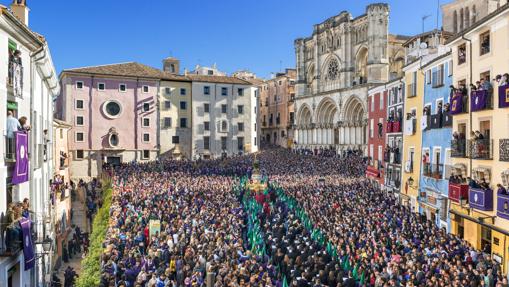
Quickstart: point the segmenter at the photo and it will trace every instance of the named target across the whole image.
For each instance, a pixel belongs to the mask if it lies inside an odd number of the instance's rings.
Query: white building
[[[259,147],[256,121],[258,112],[257,99],[258,90],[248,82],[237,78],[222,76],[207,76],[192,74],[187,75],[192,81],[192,158],[216,158],[222,155],[230,156],[257,151]]]
[[[198,75],[217,76],[227,76],[227,74],[226,73],[219,70],[218,71],[217,67],[215,63],[212,67],[208,67],[204,66],[196,65],[195,69],[191,72],[189,73],[192,74]]]
[[[45,275],[50,273],[52,260],[51,255],[42,255],[42,245],[36,243],[47,237],[54,240],[53,225],[51,221],[51,209],[49,181],[53,174],[52,147],[53,98],[59,93],[59,85],[47,43],[43,37],[31,31],[28,27],[29,10],[24,1],[12,1],[11,10],[4,6],[0,6],[0,53],[5,54],[0,64],[0,109],[5,116],[9,110],[16,118],[26,117],[26,122],[31,128],[28,133],[29,177],[28,181],[17,184],[12,183],[12,178],[16,164],[16,153],[25,154],[21,151],[16,151],[14,139],[7,136],[6,116],[0,117],[0,126],[3,132],[0,141],[0,184],[0,212],[3,216],[2,223],[9,222],[9,207],[26,198],[30,201],[30,214],[37,237],[34,243],[36,255],[36,267],[26,271],[22,249],[16,249],[12,252],[6,252],[6,226],[16,226],[16,221],[2,225],[2,235],[0,245],[0,286],[39,286],[49,278]]]
[[[315,25],[311,36],[295,40],[295,47],[297,67],[297,78],[295,108],[297,123],[294,137],[297,143],[296,148],[328,148],[332,147],[338,151],[344,151],[348,149],[358,149],[366,151],[367,111],[366,105],[368,89],[394,78],[401,77],[405,52],[401,44],[408,38],[389,34],[389,6],[385,4],[372,4],[367,6],[365,14],[355,18],[349,13],[345,11],[322,22]]]

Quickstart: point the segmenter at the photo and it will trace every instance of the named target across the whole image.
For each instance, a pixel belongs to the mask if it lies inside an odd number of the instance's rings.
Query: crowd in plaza
[[[114,192],[110,216],[111,220],[101,260],[102,277],[101,286],[292,286],[507,286],[507,277],[502,274],[501,266],[488,255],[474,249],[463,240],[439,229],[424,217],[399,204],[395,196],[382,191],[362,176],[367,161],[353,152],[337,155],[311,151],[292,152],[280,149],[264,151],[257,156],[263,178],[268,187],[261,193],[252,195],[241,176],[252,174],[253,155],[212,161],[173,161],[125,164],[117,168],[113,177]],[[158,220],[160,227],[155,233],[150,230],[150,220]]]

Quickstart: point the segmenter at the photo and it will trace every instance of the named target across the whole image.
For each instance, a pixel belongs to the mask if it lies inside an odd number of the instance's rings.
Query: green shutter
[[[8,101],[7,104],[7,109],[10,110],[17,110],[17,104],[16,102],[12,102]]]
[[[8,44],[9,51],[10,50],[17,50],[17,44],[13,41],[9,39]]]

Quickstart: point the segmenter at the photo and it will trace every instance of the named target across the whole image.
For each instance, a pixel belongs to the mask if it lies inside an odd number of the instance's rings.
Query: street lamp
[[[39,258],[42,257],[42,256],[50,253],[52,249],[53,241],[48,237],[46,237],[46,238],[39,242],[35,242],[36,245],[42,245],[43,252],[39,253],[37,253],[37,257]]]

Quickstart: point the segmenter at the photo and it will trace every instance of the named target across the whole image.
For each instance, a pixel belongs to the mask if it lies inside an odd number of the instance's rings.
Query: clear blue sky
[[[153,0],[63,0],[32,0],[27,2],[31,9],[29,27],[47,37],[57,71],[68,68],[131,61],[135,61],[160,68],[161,59],[170,55],[181,59],[182,66],[191,69],[197,64],[210,65],[217,63],[219,69],[230,73],[239,69],[248,69],[263,77],[269,76],[271,72],[277,72],[282,61],[282,67],[294,67],[295,59],[293,42],[295,38],[309,36],[312,32],[312,26],[344,10],[350,11],[354,17],[364,13],[366,5],[376,1],[360,0]],[[432,15],[426,22],[426,31],[436,27],[437,0],[388,0],[391,8],[390,21],[390,33],[412,35],[422,32],[421,16]],[[2,0],[3,4],[9,4],[10,0]],[[440,0],[441,4],[451,0]]]

